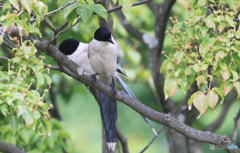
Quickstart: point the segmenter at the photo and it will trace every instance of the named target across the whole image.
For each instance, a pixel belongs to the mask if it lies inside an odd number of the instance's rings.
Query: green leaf
[[[202,6],[206,4],[206,0],[199,0],[198,2],[198,6]]]
[[[61,10],[61,13],[64,19],[65,21],[69,15],[72,11],[78,7],[78,5],[69,5],[69,6]]]
[[[101,17],[105,19],[107,22],[107,11],[106,10],[102,5],[98,4],[90,4],[92,5],[88,5],[93,9],[93,11]]]
[[[202,36],[205,37],[207,36],[207,33],[209,29],[207,26],[203,26],[205,27],[201,27],[200,31],[201,31]]]
[[[233,81],[237,81],[239,76],[237,72],[236,71],[232,71],[233,77]]]
[[[187,55],[183,52],[181,51],[176,52],[174,55],[174,59],[175,57],[177,61],[176,64],[179,65],[180,64],[184,56],[185,56]]]
[[[19,131],[19,134],[23,140],[24,140],[26,144],[29,144],[29,141],[31,137],[32,133],[31,131],[24,129],[23,130],[22,129],[20,133]]]
[[[193,65],[193,69],[196,73],[200,72],[200,67],[198,63],[197,63]]]
[[[220,34],[224,29],[226,27],[226,23],[223,21],[219,23],[218,28]]]
[[[41,87],[44,83],[44,77],[42,73],[38,72],[38,70],[35,71],[35,75],[37,78],[37,85],[36,89],[38,90],[40,86]]]
[[[202,70],[206,70],[207,69],[209,65],[207,64],[202,64],[200,69]]]
[[[6,97],[6,101],[9,106],[13,106],[13,99],[10,97]]]
[[[31,0],[21,0],[23,6],[25,7],[29,14],[30,16],[31,12],[32,2]]]
[[[205,81],[204,76],[202,75],[198,76],[196,79],[198,88],[201,89],[201,87],[200,86],[203,81]]]
[[[165,70],[166,66],[167,68],[170,63],[170,60],[166,59],[162,64],[160,70],[161,72]]]
[[[15,93],[13,93],[13,99],[24,100],[24,94],[19,92]]]
[[[186,95],[186,91],[188,88],[188,86],[186,85],[188,85],[186,80],[182,79],[179,79],[179,83],[181,87],[181,88],[185,95]]]
[[[206,111],[208,106],[206,101],[206,97],[204,93],[198,92],[198,94],[194,97],[193,102],[194,106],[197,108],[200,113],[198,117],[196,118],[199,119],[201,115],[203,115]]]
[[[232,90],[233,84],[231,83],[226,83],[224,86],[224,96],[225,96]]]
[[[239,39],[240,39],[240,31],[239,29],[236,33],[236,38]]]
[[[59,133],[59,137],[60,139],[65,138],[71,140],[71,138],[70,134],[66,132],[60,131]]]
[[[26,106],[20,105],[18,106],[17,117],[18,117],[22,115],[26,110]]]
[[[238,93],[238,97],[239,99],[240,91],[240,82],[236,82],[234,83],[233,84],[233,85],[236,89]]]
[[[64,149],[65,150],[67,151],[65,152],[72,152],[72,151],[71,147],[66,143],[67,142],[61,141],[61,144]]]
[[[49,75],[45,74],[42,75],[44,76],[46,80],[48,85],[49,85],[49,89],[52,83],[52,80]]]
[[[225,70],[226,71],[221,70],[220,72],[224,81],[226,82],[226,80],[228,80],[230,76],[230,75],[229,71]]]
[[[191,95],[190,99],[188,101],[189,109],[190,111],[192,107],[191,106],[193,102],[194,98],[195,100],[196,95],[203,93],[199,91],[197,92],[195,92],[195,93]]]
[[[224,63],[219,63],[220,68],[223,70],[227,70],[227,65]]]
[[[228,3],[230,8],[231,9],[235,11],[236,11],[236,9],[235,0],[227,0]]]
[[[47,125],[45,121],[43,119],[42,121],[42,130],[43,138],[45,138],[47,134],[48,130],[47,132]]]
[[[7,104],[4,104],[0,106],[1,112],[4,116],[6,116],[8,111],[8,108]]]
[[[12,5],[18,10],[20,10],[19,7],[18,1],[16,0],[9,0]]]
[[[206,25],[208,28],[213,28],[215,32],[216,27],[215,22],[212,18],[207,18],[205,19]]]
[[[18,130],[18,120],[16,116],[12,115],[11,118],[11,125],[13,134],[15,135],[17,130]]]
[[[10,78],[5,74],[1,71],[0,70],[0,75],[1,79],[5,80],[9,82],[10,80]]]
[[[40,118],[41,116],[40,112],[37,110],[33,113],[33,116],[36,120]]]
[[[181,33],[182,22],[178,22],[177,24],[174,24],[173,29],[173,33]]]
[[[212,90],[210,90],[207,95],[206,102],[207,100],[207,104],[213,111],[214,109],[214,108],[216,105],[218,101],[218,95]]]
[[[222,59],[227,56],[228,52],[227,54],[225,51],[218,51],[216,55],[215,56],[215,60],[218,61],[220,59]]]
[[[231,27],[235,27],[234,23],[233,18],[231,15],[227,14],[226,17],[226,21],[228,22]]]
[[[190,74],[192,70],[192,66],[191,65],[187,67],[184,72],[185,76],[189,75]]]
[[[213,46],[213,45],[216,41],[218,39],[212,38],[208,38],[203,41],[202,42],[199,47],[200,54],[203,56],[205,56],[206,53],[208,53],[210,45],[212,48]]]
[[[167,78],[164,83],[164,87],[165,99],[167,99],[174,95],[176,92],[178,88],[178,83],[176,79],[171,78]]]
[[[29,125],[33,123],[33,114],[28,110],[27,110],[23,113],[22,117],[24,118],[26,124]]]
[[[89,20],[87,19],[90,19],[93,13],[93,10],[92,9],[87,6],[89,5],[82,5],[81,7],[77,9],[77,12],[78,14],[81,18],[83,23],[85,23]]]
[[[221,98],[222,100],[221,101],[221,105],[224,101],[224,94],[221,89],[220,91],[220,88],[216,87],[215,87],[211,89],[216,92]]]

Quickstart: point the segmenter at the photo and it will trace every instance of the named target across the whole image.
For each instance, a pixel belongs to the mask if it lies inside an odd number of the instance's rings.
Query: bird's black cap
[[[62,53],[66,55],[70,55],[75,52],[79,45],[79,42],[74,39],[67,39],[65,40],[60,44],[59,49]]]
[[[99,41],[103,41],[112,42],[110,43],[114,44],[112,38],[111,39],[111,34],[110,30],[109,30],[105,27],[101,27],[97,29],[94,34],[94,39],[98,40]]]

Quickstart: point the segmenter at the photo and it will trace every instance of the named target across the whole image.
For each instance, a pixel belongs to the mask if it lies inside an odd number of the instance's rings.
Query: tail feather
[[[116,100],[111,98],[104,94],[100,92],[99,91],[100,105],[100,109],[102,121],[105,131],[106,135],[106,139],[107,143],[115,143],[117,139],[116,138],[116,130],[117,112],[117,107]]]
[[[136,98],[134,94],[133,93],[129,88],[124,82],[119,75],[118,77],[117,75],[118,80],[123,88],[127,94],[133,98]],[[141,115],[146,123],[150,126],[156,136],[159,135],[157,133],[149,121],[148,118],[142,115]]]

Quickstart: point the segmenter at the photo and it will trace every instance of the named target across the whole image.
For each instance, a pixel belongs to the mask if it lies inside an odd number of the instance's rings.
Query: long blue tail
[[[126,93],[133,98],[137,98],[135,96],[129,88],[123,81],[119,75],[118,78],[118,79]],[[157,133],[149,121],[148,118],[142,115],[141,115],[146,123],[149,125],[156,136],[159,135]]]
[[[117,141],[116,134],[116,130],[117,112],[117,105],[116,100],[111,98],[104,94],[100,92],[99,91],[100,105],[100,111],[103,125],[105,130],[106,136],[106,140],[109,149],[115,150],[116,143]]]

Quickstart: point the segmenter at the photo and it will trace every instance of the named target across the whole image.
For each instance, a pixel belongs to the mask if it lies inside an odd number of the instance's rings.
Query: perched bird
[[[59,49],[62,53],[63,53],[74,62],[81,67],[87,72],[91,74],[91,75],[95,74],[91,66],[90,61],[88,57],[88,50],[89,44],[76,41],[75,39],[66,39],[60,44]],[[118,63],[117,65],[117,70],[115,70],[113,77],[116,84],[125,90],[126,93],[130,96],[134,98],[136,98],[135,96],[125,83],[123,81],[119,75],[117,73],[124,74],[124,72]],[[119,48],[117,43],[111,35],[111,37],[112,41],[116,47],[118,51],[117,64],[120,56]],[[149,125],[152,129],[155,134],[156,136],[157,134],[155,130],[150,123],[147,118],[141,115],[144,119]],[[115,147],[115,143],[110,143],[112,142],[108,143],[109,148],[111,147],[113,150]],[[115,127],[115,123],[114,121],[114,125]],[[113,116],[116,117],[118,116]]]

